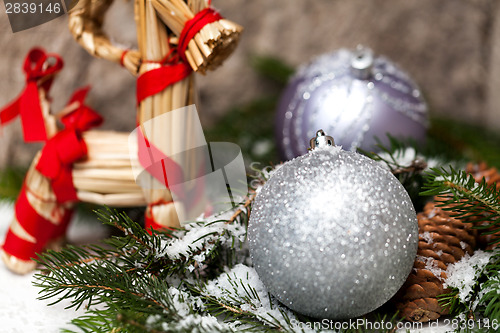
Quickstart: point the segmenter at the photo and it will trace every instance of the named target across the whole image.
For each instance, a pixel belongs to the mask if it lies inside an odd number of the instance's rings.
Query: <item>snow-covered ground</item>
[[[0,261],[0,333],[54,333],[59,332],[63,328],[71,328],[72,326],[69,322],[73,319],[83,314],[84,310],[63,309],[70,304],[67,300],[52,306],[48,306],[49,301],[45,301],[37,300],[39,289],[33,286],[34,277],[34,273],[22,276],[11,273]],[[80,216],[76,216],[72,222],[69,231],[68,239],[78,242],[93,237],[97,238],[105,236],[106,230],[97,223],[84,222]],[[13,207],[10,203],[0,202],[0,243],[2,243],[13,214]]]

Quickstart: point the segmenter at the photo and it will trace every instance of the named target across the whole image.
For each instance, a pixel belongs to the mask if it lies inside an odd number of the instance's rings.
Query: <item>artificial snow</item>
[[[440,280],[442,280],[443,279],[442,274],[445,271],[438,267],[438,263],[437,262],[434,258],[417,255],[416,259],[421,262],[425,263],[425,268],[429,271]],[[442,255],[442,250],[441,253]]]
[[[245,226],[238,223],[225,223],[234,214],[233,210],[224,213],[199,222],[187,224],[184,227],[185,231],[178,232],[178,238],[164,240],[163,252],[158,253],[158,257],[165,256],[173,260],[186,260],[191,258],[201,265],[205,260],[205,255],[214,248],[216,241],[226,242],[231,241],[233,237],[237,238],[240,242],[244,241],[246,233]],[[224,232],[228,237],[220,237]],[[193,254],[200,250],[202,253]]]
[[[204,305],[200,297],[194,297],[187,293],[175,287],[171,287],[167,290],[172,301],[173,310],[182,318],[177,321],[165,322],[161,322],[162,330],[169,331],[191,330],[192,333],[201,332],[208,330],[220,331],[222,330],[231,331],[230,326],[224,323],[220,323],[216,318],[208,314],[204,315],[195,314],[191,313],[190,305],[202,310],[204,309]],[[162,315],[150,315],[146,321],[146,325],[150,327],[163,320]]]
[[[416,160],[420,160],[425,161],[427,165],[425,171],[429,170],[443,164],[442,162],[437,159],[433,158],[428,158],[421,155],[417,154],[416,150],[412,147],[408,147],[404,149],[399,149],[394,152],[391,156],[388,152],[383,152],[377,153],[381,158],[388,161],[392,161],[401,166],[410,166]],[[385,162],[381,161],[379,162],[384,168],[389,169],[388,165]]]
[[[427,231],[418,235],[421,236],[428,244],[432,244],[433,242],[433,238],[429,231]]]
[[[0,260],[0,332],[17,333],[54,333],[59,332],[63,328],[74,328],[69,322],[73,319],[84,314],[84,310],[63,309],[71,303],[66,300],[52,306],[47,305],[56,299],[42,301],[37,299],[38,293],[41,289],[32,285],[34,278],[34,273],[21,276],[11,273]],[[92,234],[94,237],[103,235],[105,231],[99,224],[91,221],[83,222],[81,217],[77,216],[70,227],[69,234],[69,238],[75,241],[81,242],[83,238],[77,238],[80,234],[85,240]],[[0,243],[2,243],[10,223],[13,216],[13,204],[0,201]]]
[[[261,321],[267,323],[272,322],[280,325],[284,327],[288,327],[287,321],[283,315],[284,312],[292,322],[297,322],[295,315],[289,310],[281,306],[268,292],[254,268],[239,263],[227,272],[222,274],[216,279],[208,282],[205,287],[205,295],[225,300],[244,311],[254,314]],[[302,332],[315,332],[315,330],[311,330],[306,327],[297,326],[289,328],[293,331]]]
[[[468,253],[458,262],[448,266],[446,273],[447,277],[445,281],[444,287],[458,288],[459,293],[458,294],[460,301],[464,303],[470,300],[474,285],[477,283],[477,278],[489,261],[493,254],[492,252],[486,252],[479,250],[477,250],[472,257]]]

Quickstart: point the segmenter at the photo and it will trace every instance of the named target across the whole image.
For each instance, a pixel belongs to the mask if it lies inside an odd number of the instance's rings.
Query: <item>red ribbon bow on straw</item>
[[[151,96],[158,94],[169,86],[174,84],[186,78],[191,74],[192,70],[190,66],[187,63],[179,62],[179,58],[176,48],[172,48],[163,59],[158,62],[161,66],[160,68],[154,69],[144,73],[138,77],[136,94],[137,98],[137,106],[145,99]]]
[[[47,54],[43,49],[35,48],[28,53],[24,63],[24,71],[26,75],[26,87],[19,97],[0,111],[0,124],[5,124],[15,119],[18,115],[21,117],[24,139],[26,142],[47,141],[47,136],[46,129],[39,98],[38,87],[42,87],[47,94],[50,89],[54,75],[62,69],[63,65],[63,61],[57,54]]]
[[[172,49],[160,63],[162,67],[148,71],[141,75],[137,81],[137,106],[145,99],[159,93],[169,86],[184,79],[190,75],[192,70],[187,61],[185,54],[187,48],[190,40],[206,25],[222,19],[222,16],[212,8],[206,8],[195,15],[191,20],[187,21],[179,37],[179,43],[177,49]],[[179,62],[179,56],[183,61]]]
[[[221,20],[223,17],[216,11],[212,8],[209,7],[202,10],[196,14],[193,18],[186,22],[182,31],[179,37],[178,50],[180,57],[187,63],[185,53],[189,43],[195,36],[195,35],[207,25],[214,22]]]
[[[103,122],[103,118],[93,110],[84,104],[83,102],[90,88],[86,87],[75,92],[68,104],[68,106],[78,103],[77,109],[61,118],[61,122],[65,125],[65,129],[59,132],[47,142],[43,149],[38,163],[36,169],[43,175],[51,180],[52,187],[58,202],[62,203],[77,200],[77,194],[73,184],[72,171],[72,164],[83,157],[87,156],[87,146],[81,135],[85,131],[93,127],[98,126]]]

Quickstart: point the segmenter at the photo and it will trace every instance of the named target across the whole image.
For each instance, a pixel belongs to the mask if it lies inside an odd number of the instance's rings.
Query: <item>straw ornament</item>
[[[42,49],[33,49],[25,61],[27,81],[25,90],[18,99],[0,111],[0,123],[4,125],[18,116],[22,119],[26,141],[43,141],[46,145],[33,161],[16,204],[16,212],[0,254],[8,268],[20,274],[28,273],[35,265],[30,259],[63,237],[73,211],[74,202],[81,201],[116,206],[147,206],[145,215],[146,227],[155,229],[177,227],[183,218],[184,207],[179,203],[174,204],[169,187],[157,188],[163,182],[152,174],[148,177],[145,184],[137,185],[133,170],[145,164],[139,157],[144,155],[144,145],[130,146],[128,133],[91,130],[103,120],[83,102],[88,89],[80,90],[56,116],[50,114],[51,103],[48,94],[53,78],[63,68],[60,56],[47,54]],[[177,109],[194,104],[196,99],[193,72],[205,73],[220,66],[236,47],[243,28],[221,17],[219,13],[210,8],[210,1],[196,0],[135,0],[134,4],[138,41],[138,50],[115,46],[103,30],[105,15],[114,0],[79,0],[69,11],[69,28],[76,41],[90,54],[119,64],[138,77],[137,106],[137,120],[141,139],[167,157],[195,144],[189,134],[192,121],[190,112],[184,115],[175,113],[168,121],[147,123],[151,120]],[[178,162],[188,179],[194,179],[199,171],[196,155],[187,154]],[[130,158],[130,149],[138,154],[138,159]],[[57,121],[63,124],[63,128],[58,128]]]

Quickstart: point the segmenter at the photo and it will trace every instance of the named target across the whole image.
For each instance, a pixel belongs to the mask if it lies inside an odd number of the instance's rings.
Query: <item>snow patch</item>
[[[429,271],[440,280],[443,280],[442,275],[444,271],[443,269],[439,268],[437,261],[433,258],[429,257],[426,257],[418,255],[416,259],[419,261],[423,262],[425,264],[425,268]]]
[[[417,158],[416,150],[412,147],[409,147],[403,150],[398,150],[393,153],[392,158],[390,154],[386,152],[382,152],[378,154],[382,159],[387,160],[392,160],[393,156],[395,160],[394,162],[399,165],[406,166],[407,166],[411,165],[413,161]],[[387,164],[381,160],[381,164],[387,168],[388,168]]]
[[[421,236],[428,244],[432,244],[433,242],[433,238],[429,231],[427,231],[421,234],[418,235]]]
[[[335,156],[339,154],[342,150],[342,146],[331,146],[327,145],[325,146],[319,146],[310,151],[312,152],[310,153],[316,153],[325,151]]]
[[[429,213],[427,216],[430,220],[431,219],[436,216],[437,213],[437,209],[435,208],[433,208]]]
[[[163,251],[158,253],[158,257],[162,257],[166,256],[173,260],[186,260],[191,258],[201,265],[202,265],[206,258],[206,254],[210,252],[215,246],[218,241],[224,244],[231,241],[233,237],[237,238],[242,243],[246,236],[246,227],[238,223],[225,223],[234,215],[235,210],[229,211],[215,215],[205,219],[200,218],[198,222],[190,223],[185,225],[183,230],[173,233],[179,238],[171,238],[163,240]]]
[[[477,282],[477,278],[488,263],[493,254],[492,252],[486,252],[479,250],[477,250],[472,257],[468,253],[458,262],[448,266],[446,273],[447,277],[445,281],[444,287],[458,288],[459,293],[458,296],[461,302],[466,302],[470,300],[474,286]]]
[[[274,323],[277,319],[284,327],[288,327],[287,322],[279,308],[279,303],[273,298],[269,294],[254,268],[239,263],[227,272],[220,275],[217,279],[209,281],[205,286],[206,294],[207,295],[228,301],[242,310],[255,314],[262,322],[270,321]],[[295,318],[292,312],[285,308],[281,307],[281,310],[290,318]]]
[[[32,285],[35,280],[34,273],[21,276],[11,273],[0,260],[0,314],[1,332],[20,333],[30,332],[31,333],[53,333],[60,332],[62,328],[70,329],[75,327],[69,324],[71,320],[84,314],[85,310],[83,308],[77,311],[73,309],[64,309],[70,305],[70,300],[65,300],[52,306],[47,306],[52,300],[42,301],[38,299],[40,289]],[[14,208],[12,203],[0,201],[0,244],[2,244],[7,231],[14,214]],[[92,221],[87,221],[79,225],[78,229],[86,234],[90,234],[91,230],[95,230],[97,224]]]

